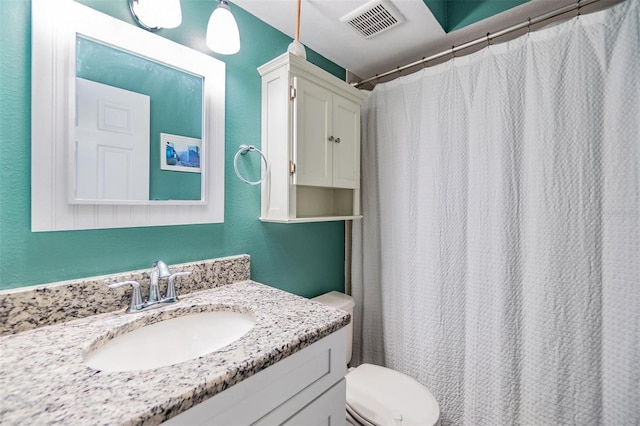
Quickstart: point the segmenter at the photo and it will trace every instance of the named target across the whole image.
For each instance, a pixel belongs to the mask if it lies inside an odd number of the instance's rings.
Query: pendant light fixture
[[[211,15],[208,23],[206,37],[206,43],[209,48],[216,53],[228,55],[237,53],[240,49],[240,40],[238,26],[232,14],[227,0],[218,0],[218,5]]]
[[[132,15],[136,21],[141,27],[150,31],[156,31],[162,28],[176,28],[181,24],[182,18],[180,0],[129,0],[129,4]]]

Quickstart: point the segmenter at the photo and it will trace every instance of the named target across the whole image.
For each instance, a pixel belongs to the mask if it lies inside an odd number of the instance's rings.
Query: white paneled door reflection
[[[76,78],[77,103],[75,157],[75,199],[128,200],[149,200],[150,106],[150,97],[148,96],[80,78]]]

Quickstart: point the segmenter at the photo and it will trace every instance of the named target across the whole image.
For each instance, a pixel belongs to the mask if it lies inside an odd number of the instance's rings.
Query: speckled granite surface
[[[139,281],[144,296],[148,295],[149,269],[75,280],[30,287],[0,291],[0,336],[24,331],[98,314],[120,310],[129,306],[132,289],[128,286],[110,290],[105,284],[129,280]],[[239,255],[228,257],[173,265],[169,265],[172,272],[191,271],[191,275],[177,278],[176,285],[178,295],[184,294],[250,279],[250,255]],[[161,290],[165,291],[164,282]]]
[[[68,425],[103,424],[157,424],[195,405],[341,328],[350,322],[348,314],[259,283],[245,281],[183,296],[179,302],[156,309],[134,314],[115,312],[98,315],[7,336],[0,338],[0,417],[2,424],[64,424]],[[183,314],[212,310],[239,310],[252,313],[257,325],[238,341],[216,352],[176,365],[145,371],[111,373],[94,370],[83,364],[83,353],[105,340],[104,336]]]

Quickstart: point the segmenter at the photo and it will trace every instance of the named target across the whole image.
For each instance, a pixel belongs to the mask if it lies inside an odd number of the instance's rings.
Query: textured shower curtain
[[[427,386],[440,402],[442,425],[636,425],[640,423],[640,9],[638,0],[629,0],[608,10],[584,16],[378,86],[365,101],[363,112],[363,221],[354,223],[353,292],[356,303],[354,361],[382,364],[408,374]]]

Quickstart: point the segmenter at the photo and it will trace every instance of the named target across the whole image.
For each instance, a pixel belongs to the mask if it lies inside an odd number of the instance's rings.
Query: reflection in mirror
[[[216,223],[224,222],[224,170],[225,64],[210,56],[104,14],[72,0],[32,0],[32,37],[31,86],[32,92],[31,207],[32,231],[48,231]]]
[[[75,176],[75,198],[81,200],[95,199],[104,200],[201,200],[200,143],[202,136],[202,78],[175,68],[81,36],[76,36],[76,137],[74,142]]]

